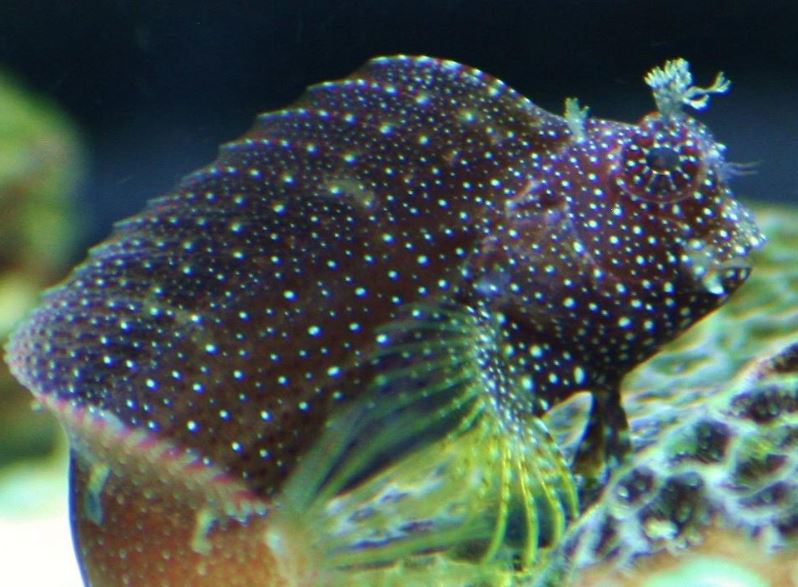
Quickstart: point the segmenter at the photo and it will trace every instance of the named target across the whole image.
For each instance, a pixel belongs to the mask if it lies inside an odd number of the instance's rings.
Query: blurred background
[[[716,98],[701,117],[728,148],[731,161],[757,163],[757,173],[735,179],[735,191],[745,199],[798,203],[798,4],[793,0],[754,1],[526,0],[69,0],[6,0],[0,4],[0,336],[6,337],[14,322],[35,303],[38,290],[55,282],[95,243],[107,235],[113,222],[138,211],[147,199],[167,191],[184,174],[213,160],[219,144],[243,134],[257,113],[286,105],[312,83],[345,76],[372,56],[397,53],[425,54],[458,60],[495,75],[547,109],[561,113],[564,97],[576,96],[598,117],[635,121],[654,107],[642,77],[648,69],[678,55],[689,59],[698,84],[709,84],[720,69],[734,82],[730,95]],[[48,415],[33,411],[28,397],[0,367],[0,585],[80,585],[69,542],[64,491],[64,443]]]

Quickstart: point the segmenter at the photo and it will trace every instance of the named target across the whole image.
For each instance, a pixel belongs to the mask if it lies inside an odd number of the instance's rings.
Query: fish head
[[[725,147],[715,139],[706,126],[682,110],[685,104],[695,108],[705,105],[708,94],[723,91],[727,85],[721,76],[711,88],[692,87],[686,62],[670,62],[646,78],[654,90],[658,109],[634,124],[592,118],[572,100],[568,101],[561,128],[544,130],[569,139],[532,159],[526,183],[504,205],[507,229],[486,248],[489,267],[503,269],[510,277],[486,280],[492,291],[507,291],[505,307],[538,339],[562,349],[561,356],[580,356],[580,368],[588,374],[582,386],[613,387],[627,371],[719,306],[746,281],[751,269],[748,255],[766,241],[748,210],[735,199],[729,184],[734,168],[724,157]]]
[[[705,125],[688,115],[671,117],[655,112],[644,117],[636,127],[618,136],[608,176],[608,187],[613,191],[614,213],[619,220],[615,233],[630,251],[636,247],[635,241],[642,238],[659,244],[659,252],[640,264],[653,265],[654,271],[644,272],[648,280],[662,275],[679,281],[701,294],[709,294],[719,304],[745,282],[750,272],[749,254],[766,242],[749,210],[735,199],[729,184],[731,166],[724,158],[725,146],[717,141]],[[634,219],[639,222],[631,224],[622,219]]]

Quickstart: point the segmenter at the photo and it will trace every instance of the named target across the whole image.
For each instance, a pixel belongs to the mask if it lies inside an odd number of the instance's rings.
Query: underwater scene
[[[487,587],[798,587],[798,10],[795,2],[562,2],[461,0],[161,2],[80,0],[0,5],[0,391],[0,586]]]

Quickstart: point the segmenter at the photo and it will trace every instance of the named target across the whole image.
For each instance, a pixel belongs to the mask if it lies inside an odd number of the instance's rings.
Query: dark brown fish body
[[[123,223],[23,326],[9,349],[13,370],[34,392],[76,406],[92,406],[113,414],[124,424],[196,451],[204,461],[240,480],[257,497],[275,496],[336,413],[370,387],[369,380],[384,366],[371,358],[389,342],[382,329],[419,305],[464,308],[498,319],[498,346],[506,349],[501,375],[513,391],[494,400],[511,426],[582,389],[613,396],[624,373],[723,301],[746,277],[749,269],[739,262],[761,239],[747,213],[730,198],[720,148],[701,124],[673,109],[650,115],[637,126],[587,119],[572,107],[564,118],[547,113],[494,78],[457,64],[426,58],[378,58],[346,80],[317,86],[288,110],[262,115],[252,132],[224,148],[216,163],[184,179],[174,192],[151,203],[143,213]]]

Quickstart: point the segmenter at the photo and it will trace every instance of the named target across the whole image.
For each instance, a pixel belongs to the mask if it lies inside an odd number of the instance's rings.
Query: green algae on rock
[[[5,339],[19,320],[36,305],[39,290],[59,277],[64,270],[69,255],[73,253],[77,230],[72,198],[83,170],[82,149],[75,129],[64,113],[54,105],[24,89],[10,73],[0,70],[0,338]],[[56,423],[49,415],[31,412],[29,396],[3,367],[0,372],[0,466],[21,458],[47,455],[52,451],[57,433]]]
[[[4,272],[10,269],[22,270],[36,276],[37,287],[57,276],[72,253],[77,234],[73,195],[84,170],[83,152],[76,129],[67,116],[51,103],[26,91],[9,73],[0,70],[0,185],[0,267]],[[4,321],[5,331],[10,331],[10,324]]]

